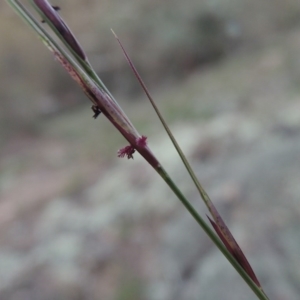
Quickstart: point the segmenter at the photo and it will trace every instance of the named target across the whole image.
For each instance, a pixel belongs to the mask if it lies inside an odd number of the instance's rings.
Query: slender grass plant
[[[97,75],[90,63],[86,54],[69,28],[59,14],[59,7],[53,6],[46,0],[28,0],[26,6],[17,0],[7,0],[8,3],[31,28],[35,31],[57,60],[77,83],[92,103],[93,116],[96,119],[100,114],[104,115],[127,141],[128,145],[118,151],[118,156],[121,157],[133,158],[134,153],[137,152],[147,161],[162,178],[185,207],[198,224],[244,280],[252,290],[258,299],[265,300],[269,299],[266,295],[251,266],[225,223],[197,178],[192,168],[168,126],[150,94],[146,86],[121,42],[114,32],[113,32],[133,72],[158,116],[194,183],[199,192],[200,196],[206,205],[211,216],[207,216],[211,226],[203,219],[173,181],[169,175],[160,163],[147,144],[147,137],[139,133],[128,118],[112,95]],[[27,8],[29,5],[35,9],[39,16],[38,18],[34,17]],[[50,30],[44,30],[45,23],[49,26]],[[60,43],[56,42],[58,37]]]

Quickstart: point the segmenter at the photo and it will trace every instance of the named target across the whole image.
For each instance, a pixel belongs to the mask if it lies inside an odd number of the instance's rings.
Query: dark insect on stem
[[[93,118],[96,119],[101,113],[101,111],[98,106],[94,105],[91,107],[91,108],[94,113]]]
[[[58,11],[62,9],[58,6],[52,6],[52,8],[56,11]],[[45,23],[45,20],[41,20],[42,23]]]

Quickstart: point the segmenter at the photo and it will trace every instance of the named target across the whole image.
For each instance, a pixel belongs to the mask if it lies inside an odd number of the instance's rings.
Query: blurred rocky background
[[[204,217],[207,212],[150,106],[133,76],[110,30],[114,29],[121,39],[156,99],[158,105],[195,169],[200,180],[224,217],[251,263],[271,300],[299,299],[300,291],[300,22],[300,2],[296,0],[208,0],[204,1],[109,0],[58,0],[53,4],[61,6],[61,13],[80,41],[97,71],[141,133],[148,136],[150,146],[170,174]],[[116,152],[127,143],[102,116],[94,122],[89,102],[30,29],[26,27],[3,0],[0,4],[0,95],[1,99],[0,120],[0,299],[11,300],[197,300],[257,299],[217,249],[213,245],[154,171],[137,154],[133,161],[117,159]]]

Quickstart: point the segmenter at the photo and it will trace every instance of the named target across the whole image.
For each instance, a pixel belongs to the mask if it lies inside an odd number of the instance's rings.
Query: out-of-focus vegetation
[[[180,230],[181,224],[172,213],[178,208],[169,208],[169,196],[136,160],[132,164],[119,160],[118,170],[111,169],[111,162],[124,141],[103,117],[93,120],[89,102],[44,46],[3,1],[0,4],[0,101],[0,272],[8,266],[4,276],[11,285],[0,284],[0,299],[25,299],[35,292],[37,300],[54,299],[112,299],[177,299],[200,299],[180,296],[190,291],[188,284],[194,280],[196,288],[204,280],[198,280],[193,251],[201,244],[199,263],[207,251],[205,239],[198,241],[198,228],[187,243],[181,239],[188,238],[186,227],[182,227],[182,234],[168,229],[165,238],[167,257],[161,265],[156,260],[160,253],[157,233],[168,226],[168,217]],[[288,211],[282,212],[280,206],[274,206],[274,215],[259,217],[250,201],[265,203],[268,209],[283,190],[284,181],[279,175],[290,175],[289,171],[279,173],[271,167],[276,163],[280,168],[284,159],[292,166],[289,160],[296,155],[292,151],[283,159],[281,147],[289,148],[296,139],[299,124],[300,48],[300,0],[191,0],[187,1],[129,0],[58,0],[52,3],[61,7],[61,14],[76,35],[99,74],[141,133],[148,135],[151,146],[161,129],[109,28],[117,33],[140,72],[166,118],[176,130],[184,144],[189,135],[185,128],[200,128],[191,138],[197,145],[191,151],[205,185],[212,189],[212,198],[230,207],[236,228],[242,228],[243,221],[249,217],[248,227],[261,225],[248,234],[254,239],[260,233],[278,240],[282,237],[268,231],[277,227],[289,231],[284,226],[291,218]],[[164,286],[175,291],[173,296],[154,297],[160,290],[155,288],[147,297],[144,289],[148,282],[159,277],[160,268],[171,274]],[[172,269],[168,270],[168,259],[173,257],[175,262],[181,264],[183,272],[179,281],[174,281]],[[159,143],[159,156],[167,161],[170,156],[163,142]],[[182,174],[173,160],[169,158],[169,166],[185,185]],[[261,236],[250,245],[265,254]],[[293,251],[282,260],[276,258],[265,271],[293,255]],[[291,194],[298,185],[296,179],[285,189]],[[247,194],[248,175],[256,183]],[[131,200],[138,208],[130,213],[126,209]],[[268,174],[277,178],[279,184],[268,183]],[[101,176],[100,185],[87,188]],[[295,193],[283,199],[293,199],[299,197]],[[298,273],[286,270],[291,278]],[[271,259],[272,250],[268,249],[266,256]],[[277,186],[280,192],[269,195]],[[43,270],[45,260],[50,266],[50,272],[47,266]],[[196,247],[181,248],[194,243]],[[285,137],[294,136],[292,143]],[[246,236],[247,229],[238,236]],[[232,292],[232,300],[239,293]],[[292,287],[280,290],[293,291]],[[254,260],[259,262],[258,253]]]
[[[153,88],[163,86],[171,81],[182,80],[198,67],[217,62],[240,49],[253,49],[279,32],[285,31],[296,25],[300,18],[299,0],[278,1],[252,1],[248,0],[234,1],[196,1],[192,0],[187,3],[175,0],[166,2],[156,1],[70,1],[56,1],[62,8],[62,14],[78,37],[101,77],[113,92],[131,100],[140,90],[134,79],[120,50],[109,29],[113,28],[119,35],[146,81]],[[1,76],[2,80],[0,84],[2,104],[1,115],[1,123],[13,130],[20,127],[37,130],[39,117],[59,112],[80,103],[84,103],[83,97],[73,83],[53,60],[43,45],[36,40],[34,34],[7,8],[5,3],[1,3],[2,16],[0,22],[0,33],[1,45],[0,50]]]

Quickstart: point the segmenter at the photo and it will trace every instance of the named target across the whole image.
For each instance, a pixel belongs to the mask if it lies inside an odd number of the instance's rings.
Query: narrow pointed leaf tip
[[[200,185],[200,193],[202,197],[209,209],[212,215],[215,222],[208,217],[213,227],[221,240],[227,249],[232,255],[248,275],[258,287],[262,287],[261,286],[254,272],[242,251],[231,233],[223,220],[206,193]],[[130,67],[143,89],[154,108],[162,122],[177,149],[179,148],[179,154],[182,152],[179,147],[172,135],[167,125],[164,121],[159,112],[146,86],[126,51],[120,40],[114,31],[111,28],[111,30],[120,46],[128,62]]]
[[[59,8],[57,6],[53,6],[46,0],[32,0],[34,3],[42,13],[43,14],[42,18],[46,17],[49,21],[54,26],[61,36],[69,46],[82,60],[87,61],[87,57],[79,43],[73,34],[64,21],[63,21],[58,12]]]
[[[223,232],[220,228],[217,223],[215,223],[208,215],[207,217],[218,235],[224,244],[227,249],[232,255],[248,275],[259,288],[261,288],[261,285],[256,276],[250,264],[246,258],[244,254],[232,235],[231,236],[232,240],[229,242],[227,237],[223,234]],[[232,246],[232,242],[234,242],[234,246]]]

